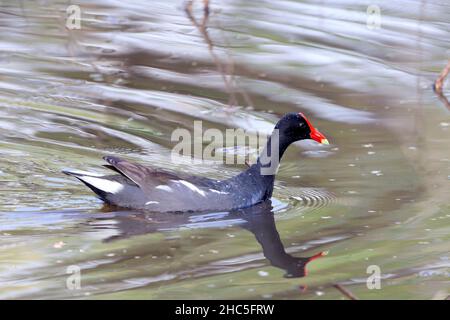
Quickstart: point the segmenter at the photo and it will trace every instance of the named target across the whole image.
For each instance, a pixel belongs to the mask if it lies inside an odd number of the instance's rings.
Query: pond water
[[[193,299],[347,299],[333,285],[339,284],[360,298],[444,299],[449,293],[450,241],[450,109],[433,93],[432,84],[450,56],[450,6],[440,1],[379,1],[367,12],[370,3],[353,1],[211,1],[206,38],[187,16],[182,1],[77,1],[81,9],[81,30],[65,28],[67,1],[9,1],[0,4],[0,293],[0,298]],[[203,128],[237,128],[268,134],[284,112],[304,112],[330,141],[328,148],[309,143],[292,144],[280,165],[273,202],[242,211],[181,214],[146,213],[106,208],[84,185],[61,173],[61,169],[72,168],[104,172],[102,155],[116,155],[144,164],[217,178],[230,177],[246,167],[215,162],[175,164],[170,161],[171,133],[177,128],[193,129],[194,120],[203,120]],[[381,289],[369,290],[366,283],[369,265],[381,268]],[[66,284],[74,268],[81,271],[81,289]],[[303,258],[325,251],[329,254],[309,264],[306,277]],[[193,6],[193,17],[201,24],[203,11],[199,0]],[[380,17],[371,15],[379,8]],[[224,70],[233,76],[223,77]]]

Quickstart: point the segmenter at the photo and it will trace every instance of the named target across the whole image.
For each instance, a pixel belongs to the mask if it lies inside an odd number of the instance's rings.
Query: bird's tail
[[[62,173],[75,177],[82,182],[88,187],[96,194],[100,197],[100,199],[107,202],[107,196],[111,194],[115,194],[123,189],[123,185],[119,182],[110,180],[109,177],[96,173],[89,172],[80,170],[63,170]]]

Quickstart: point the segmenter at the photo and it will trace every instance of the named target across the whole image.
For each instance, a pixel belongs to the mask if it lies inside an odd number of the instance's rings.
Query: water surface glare
[[[212,1],[208,29],[215,57],[232,71],[231,88],[227,87],[205,40],[184,12],[183,1],[77,1],[82,11],[81,30],[70,30],[65,27],[67,0],[1,2],[0,7],[0,268],[0,298],[188,299],[344,299],[332,285],[340,283],[361,299],[399,298],[406,299],[442,299],[449,295],[450,209],[450,111],[432,91],[431,85],[450,56],[450,6],[440,1],[376,1],[381,10],[380,28],[367,28],[367,5],[352,1],[257,1]],[[143,213],[106,207],[82,184],[60,172],[67,167],[104,173],[102,155],[116,155],[144,164],[217,178],[231,177],[246,167],[236,166],[210,161],[205,164],[170,162],[171,134],[177,127],[193,130],[194,120],[202,120],[203,128],[242,128],[251,133],[269,134],[277,120],[286,112],[305,112],[331,143],[328,148],[309,143],[292,144],[279,167],[273,202],[237,212],[174,214]],[[366,285],[368,266],[379,265],[382,275],[381,290],[369,290]],[[72,290],[66,286],[71,265],[81,268],[81,288]],[[329,254],[308,264],[306,276],[306,258],[327,250]],[[194,17],[202,20],[201,0],[194,7]],[[240,152],[225,147],[222,152]]]

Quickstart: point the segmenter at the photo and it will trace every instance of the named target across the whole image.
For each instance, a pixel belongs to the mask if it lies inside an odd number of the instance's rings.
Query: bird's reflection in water
[[[273,266],[282,269],[286,271],[285,277],[303,277],[307,274],[306,265],[315,259],[325,255],[321,252],[310,257],[295,257],[287,253],[282,242],[275,223],[274,214],[271,209],[271,205],[264,203],[261,207],[269,206],[263,209],[253,207],[242,213],[242,217],[245,221],[242,227],[252,232],[262,248],[264,256],[268,259]]]
[[[261,245],[264,256],[270,261],[271,265],[286,271],[285,277],[291,278],[298,277],[304,277],[307,273],[306,264],[324,255],[322,251],[310,257],[296,257],[287,253],[276,228],[273,209],[271,200],[248,208],[229,212],[202,214],[151,213],[122,211],[109,212],[107,215],[98,215],[94,220],[110,219],[114,219],[117,224],[114,226],[118,229],[119,234],[106,239],[107,242],[144,234],[171,230],[175,230],[181,228],[204,228],[225,227],[231,225],[237,225],[253,233],[258,243]],[[109,207],[104,207],[105,212],[112,209]]]

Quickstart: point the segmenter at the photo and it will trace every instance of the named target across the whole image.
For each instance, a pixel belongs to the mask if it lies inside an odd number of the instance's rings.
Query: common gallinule
[[[302,113],[288,113],[282,117],[277,124],[257,162],[241,173],[229,179],[220,180],[174,173],[163,170],[137,164],[112,156],[105,156],[104,160],[109,164],[104,166],[117,172],[119,174],[102,176],[97,174],[80,171],[62,171],[67,174],[76,177],[98,195],[100,199],[109,204],[121,207],[136,209],[142,209],[159,212],[213,211],[218,210],[230,210],[248,207],[270,198],[272,194],[276,169],[273,171],[274,163],[276,168],[287,147],[292,143],[299,140],[311,139],[323,144],[328,144],[327,138],[316,129],[312,125]]]

